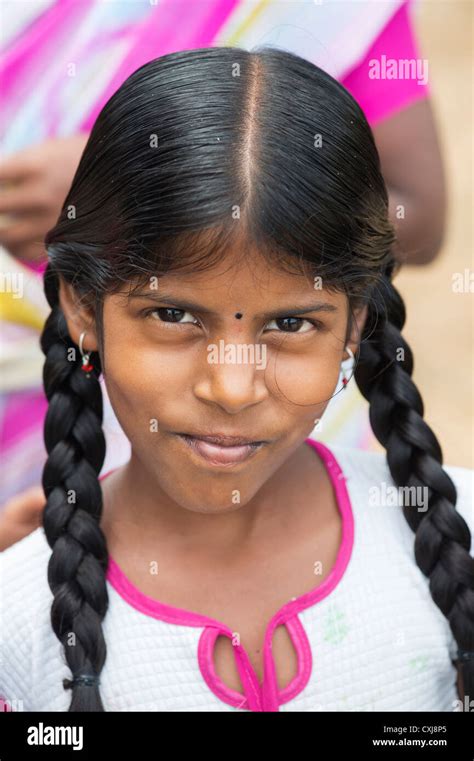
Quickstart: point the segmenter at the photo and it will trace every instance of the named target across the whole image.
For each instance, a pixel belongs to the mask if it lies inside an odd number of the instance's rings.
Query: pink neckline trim
[[[354,542],[354,522],[352,509],[345,482],[346,478],[336,459],[328,447],[322,443],[308,438],[305,442],[318,453],[330,477],[342,519],[342,538],[335,564],[326,579],[312,590],[285,604],[274,614],[267,627],[264,644],[264,682],[261,686],[244,648],[240,645],[235,645],[236,662],[244,689],[245,695],[228,687],[218,676],[214,668],[213,651],[216,639],[220,634],[233,638],[233,631],[221,622],[208,616],[166,604],[144,594],[128,579],[113,558],[109,556],[106,578],[114,589],[128,604],[148,616],[173,624],[203,628],[198,647],[198,662],[202,675],[210,689],[222,700],[233,706],[258,711],[278,711],[279,705],[292,699],[304,689],[310,677],[312,668],[312,654],[306,633],[298,617],[298,613],[324,599],[339,583],[348,565]],[[298,657],[298,673],[285,688],[280,690],[277,685],[274,662],[271,653],[271,643],[275,628],[282,624],[287,626]],[[115,468],[99,478],[103,481]]]

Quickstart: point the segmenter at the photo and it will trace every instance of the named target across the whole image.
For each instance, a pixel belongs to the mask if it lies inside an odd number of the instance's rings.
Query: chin
[[[231,487],[222,488],[222,484],[217,488],[212,489],[209,478],[207,482],[199,484],[204,488],[198,488],[196,479],[183,480],[180,483],[187,483],[191,485],[183,491],[176,492],[176,481],[169,483],[169,489],[165,489],[170,498],[184,509],[193,513],[208,515],[220,515],[229,514],[237,510],[244,508],[247,504],[258,491],[260,484],[253,489],[245,488],[245,492],[235,480]]]

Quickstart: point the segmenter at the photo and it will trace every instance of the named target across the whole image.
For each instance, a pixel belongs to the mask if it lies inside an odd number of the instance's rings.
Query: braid
[[[471,535],[465,520],[455,509],[457,494],[452,480],[442,468],[442,453],[438,440],[423,418],[424,410],[421,396],[411,377],[413,369],[413,355],[401,332],[406,319],[404,302],[388,276],[384,276],[384,295],[378,288],[374,293],[374,300],[371,304],[361,346],[360,358],[355,373],[356,382],[361,392],[370,404],[369,415],[372,428],[377,439],[386,448],[388,468],[397,486],[429,487],[429,507],[424,513],[409,505],[403,505],[404,516],[415,535],[414,547],[416,564],[429,579],[429,587],[433,600],[447,618],[460,651],[474,651],[474,558],[470,556]],[[460,659],[464,694],[472,696],[474,689],[474,661]]]
[[[99,524],[102,511],[102,493],[98,478],[105,456],[105,441],[102,429],[102,394],[98,378],[101,372],[100,358],[96,352],[91,355],[94,370],[88,379],[81,370],[81,359],[78,348],[69,337],[66,321],[59,304],[57,275],[49,264],[45,273],[45,292],[52,310],[46,322],[41,338],[41,347],[46,357],[43,375],[44,388],[49,404],[45,422],[44,435],[48,457],[43,472],[43,486],[47,501],[43,516],[45,534],[52,551],[48,566],[48,583],[54,595],[51,612],[51,621],[54,632],[65,648],[66,659],[74,678],[84,674],[99,677],[105,661],[106,647],[101,624],[109,605],[105,579],[108,557],[105,538]],[[78,683],[65,679],[64,689],[73,689],[69,711],[104,711],[99,689],[94,680],[78,679]]]

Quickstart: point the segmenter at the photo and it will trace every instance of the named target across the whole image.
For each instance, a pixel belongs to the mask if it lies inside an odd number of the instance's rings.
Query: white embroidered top
[[[450,711],[457,710],[456,668],[452,662],[458,649],[447,621],[430,596],[428,581],[414,561],[414,536],[406,521],[383,454],[307,441],[328,468],[342,518],[342,539],[337,559],[329,575],[310,592],[287,602],[268,623],[264,645],[264,680],[260,685],[243,645],[233,645],[244,694],[230,688],[216,675],[212,648],[218,635],[233,637],[228,626],[214,619],[162,603],[139,592],[110,557],[107,573],[109,608],[102,624],[108,653],[100,678],[101,695],[106,711]],[[0,694],[10,710],[39,711],[68,711],[72,692],[63,688],[62,679],[72,677],[60,644],[50,625],[52,594],[47,581],[47,566],[51,551],[41,527],[0,554]],[[286,626],[298,657],[298,672],[285,688],[278,689],[271,649],[273,631],[280,623]],[[473,470],[444,465],[458,492],[457,508],[473,532]]]

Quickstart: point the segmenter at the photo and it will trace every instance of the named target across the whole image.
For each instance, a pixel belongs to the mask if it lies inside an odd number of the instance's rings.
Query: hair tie
[[[472,660],[474,660],[474,651],[466,651],[458,650],[458,659],[462,662],[466,662]]]
[[[80,675],[74,676],[72,680],[68,679],[64,679],[63,684],[65,689],[73,689],[76,685],[93,686],[98,686],[100,683],[100,679],[98,676],[91,674],[78,674]]]

